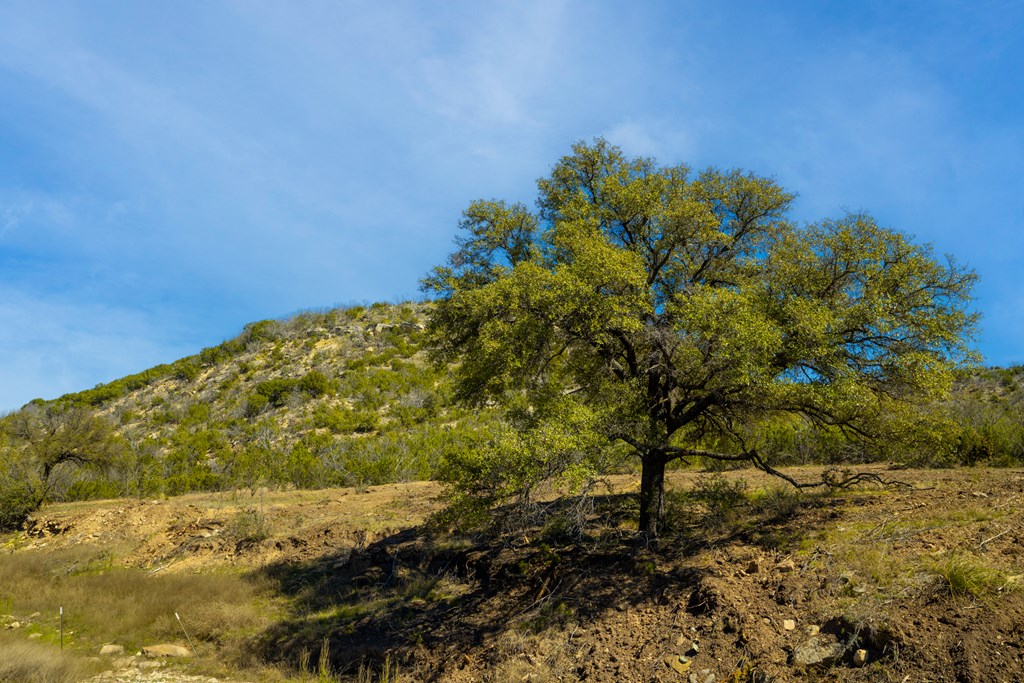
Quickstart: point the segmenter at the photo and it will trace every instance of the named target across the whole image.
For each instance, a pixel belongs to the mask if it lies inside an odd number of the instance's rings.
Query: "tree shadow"
[[[362,667],[378,671],[387,659],[417,673],[417,680],[435,681],[452,669],[472,665],[470,656],[488,650],[506,631],[537,634],[555,626],[587,625],[610,611],[625,611],[646,603],[689,605],[707,570],[686,560],[712,544],[740,541],[770,547],[779,528],[795,534],[807,528],[795,523],[793,509],[770,519],[761,514],[757,523],[745,523],[729,534],[712,533],[698,524],[668,535],[655,544],[622,527],[635,508],[633,497],[619,494],[595,497],[592,524],[582,532],[550,521],[570,512],[571,500],[553,503],[545,519],[511,533],[470,537],[439,534],[422,525],[303,562],[283,562],[258,569],[257,574],[272,581],[291,606],[287,617],[253,639],[252,649],[270,662],[298,667],[325,652],[333,670],[342,675],[353,675]]]

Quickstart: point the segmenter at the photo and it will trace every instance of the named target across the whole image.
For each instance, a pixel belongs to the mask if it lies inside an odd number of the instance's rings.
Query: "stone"
[[[807,627],[807,633],[809,636],[813,636],[817,635],[820,631],[820,625],[811,625]]]
[[[42,637],[42,633],[33,633],[29,635],[28,634],[28,639],[37,639]]]
[[[11,621],[7,626],[8,629],[17,629],[21,627],[21,626],[20,622],[16,621]]]
[[[858,649],[854,654],[853,658],[853,662],[854,666],[861,667],[865,665],[867,661],[868,657],[868,652],[864,649]]]
[[[692,664],[684,656],[680,656],[670,655],[664,660],[667,665],[679,674],[686,674],[689,670]]]
[[[796,567],[795,562],[791,559],[787,558],[787,559],[780,561],[776,566],[777,571],[783,573],[787,573],[795,571]]]
[[[114,644],[104,644],[100,649],[99,654],[103,656],[113,656],[122,655],[124,652],[124,648],[122,645]]]
[[[760,564],[757,559],[755,559],[750,561],[745,570],[745,574],[757,574],[760,570]]]
[[[791,619],[787,619],[783,621],[783,626],[784,630],[788,631],[792,631],[796,629],[796,624],[795,620]]]
[[[790,663],[799,666],[813,666],[820,665],[827,666],[835,662],[842,654],[844,650],[843,645],[830,638],[819,636],[812,637],[795,648],[790,658]]]
[[[697,640],[692,640],[690,647],[685,654],[691,657],[696,656],[699,652],[699,644]]]
[[[190,654],[189,650],[179,645],[167,644],[161,644],[143,647],[142,654],[150,658],[171,657],[186,657]]]

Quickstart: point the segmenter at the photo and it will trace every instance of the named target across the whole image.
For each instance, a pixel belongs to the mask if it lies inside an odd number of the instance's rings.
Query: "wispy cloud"
[[[193,350],[235,333],[244,322],[310,306],[415,295],[417,278],[448,251],[459,212],[474,197],[533,201],[534,184],[573,141],[603,134],[632,154],[655,155],[661,162],[744,167],[775,176],[800,194],[799,219],[812,219],[847,208],[864,209],[985,269],[1019,271],[1024,250],[1016,179],[1024,172],[1024,81],[1019,72],[1024,11],[1012,6],[934,2],[926,11],[890,4],[647,2],[418,3],[303,2],[301,6],[261,0],[127,4],[48,0],[0,5],[0,287],[9,300],[0,311],[7,354],[30,368],[45,340],[86,366],[83,348],[94,349],[97,364],[115,362],[102,348],[121,345],[123,358],[169,357],[191,338]],[[995,278],[981,291],[992,334],[1006,340],[1015,328],[1013,278]],[[23,376],[24,398],[53,392],[43,371],[27,374],[0,358],[0,376]],[[34,308],[71,323],[61,328],[32,323]],[[986,336],[992,350],[1008,345]]]

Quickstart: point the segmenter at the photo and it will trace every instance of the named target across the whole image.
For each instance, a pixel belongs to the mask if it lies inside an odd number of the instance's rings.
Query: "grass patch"
[[[1016,584],[1010,580],[1004,572],[983,563],[978,557],[965,553],[951,553],[929,566],[930,571],[939,581],[942,591],[954,597],[968,597],[979,599],[990,597],[1002,591],[1016,588]]]
[[[270,624],[279,612],[266,583],[260,583],[233,572],[194,574],[155,574],[139,569],[113,567],[102,554],[80,550],[43,553],[26,552],[0,556],[0,601],[9,606],[10,613],[19,616],[40,613],[31,623],[47,642],[55,638],[58,610],[64,608],[65,645],[75,651],[93,654],[104,642],[120,643],[130,650],[158,642],[182,640],[183,634],[174,614],[179,613],[201,656],[212,655],[224,644],[240,641]]]
[[[95,672],[73,657],[62,653],[53,647],[0,635],[0,683],[74,683]]]

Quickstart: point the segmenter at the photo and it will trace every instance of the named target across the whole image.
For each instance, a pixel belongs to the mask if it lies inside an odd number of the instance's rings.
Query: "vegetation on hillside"
[[[237,337],[198,354],[49,402],[35,401],[0,422],[0,494],[12,499],[25,493],[27,505],[4,507],[19,510],[2,521],[8,528],[21,521],[42,488],[7,485],[25,481],[24,472],[46,466],[46,499],[57,500],[126,496],[149,497],[200,491],[270,487],[316,488],[427,479],[436,476],[441,456],[472,440],[490,418],[488,413],[452,407],[446,371],[426,363],[423,346],[424,304],[376,305],[303,313],[285,320],[253,322]],[[21,426],[34,416],[51,414],[90,415],[94,424],[116,432],[117,451],[84,463],[69,457],[45,466]],[[55,430],[57,442],[71,434]]]

